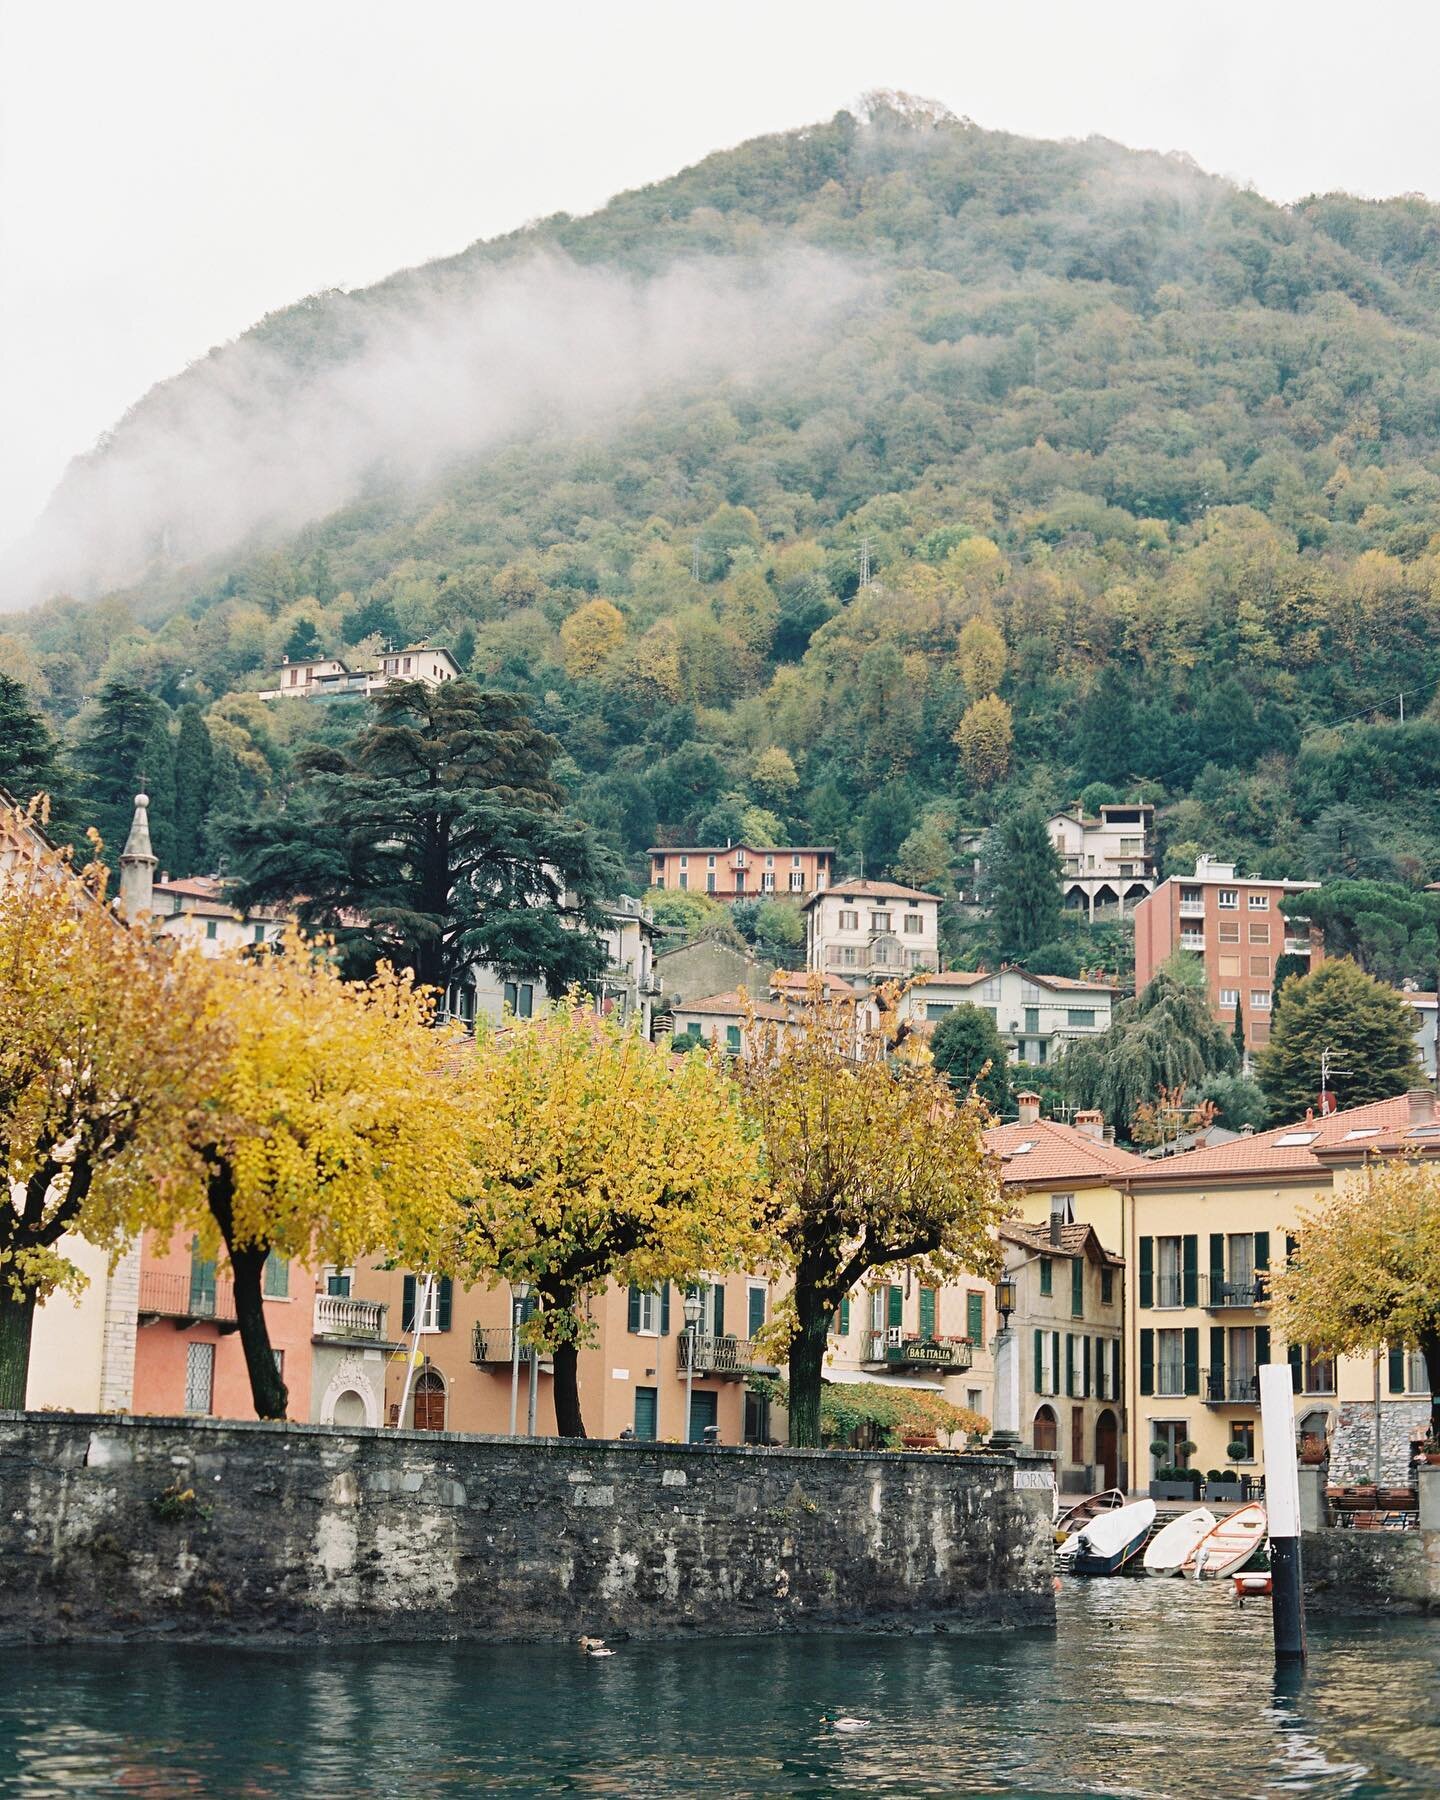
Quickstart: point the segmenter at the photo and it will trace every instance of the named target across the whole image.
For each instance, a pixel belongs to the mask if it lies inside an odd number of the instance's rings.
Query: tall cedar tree
[[[97,829],[112,862],[126,840],[134,808],[134,796],[140,789],[145,750],[156,725],[165,721],[165,708],[158,699],[124,677],[112,677],[99,692],[97,712],[79,737],[75,759],[84,781],[77,808],[81,825]]]
[[[175,787],[173,873],[189,876],[203,871],[208,863],[205,829],[214,774],[214,754],[209,732],[200,709],[192,703],[182,707],[174,753],[174,783]]]
[[[1010,815],[987,835],[982,855],[982,892],[988,906],[999,953],[1007,959],[1020,959],[1033,950],[1060,937],[1062,863],[1050,839],[1046,819],[1038,808],[1030,807]]]
[[[1011,1077],[1007,1053],[992,1014],[974,1005],[957,1005],[947,1013],[930,1036],[929,1045],[935,1069],[947,1077],[954,1089],[964,1097],[974,1085],[982,1100],[996,1115],[1003,1115],[1011,1100]]]
[[[1241,998],[1237,991],[1232,1029],[1232,1041],[1238,1065],[1243,1068],[1246,1051],[1245,1031]]]
[[[42,792],[50,797],[50,821],[52,833],[66,813],[66,780],[56,741],[21,681],[0,672],[0,787],[24,806]]]
[[[1402,994],[1371,977],[1348,958],[1327,958],[1311,974],[1286,982],[1274,1010],[1270,1039],[1258,1055],[1256,1073],[1277,1118],[1296,1118],[1318,1100],[1322,1052],[1331,1051],[1332,1087],[1341,1106],[1359,1105],[1397,1095],[1422,1076],[1415,1029],[1420,1016]]]
[[[169,730],[168,720],[162,716],[153,726],[142,751],[137,780],[149,798],[149,823],[152,846],[162,871],[173,871],[175,867],[176,772],[174,743]]]
[[[296,759],[300,782],[282,815],[237,822],[231,835],[239,905],[292,901],[304,926],[332,934],[351,970],[369,970],[383,959],[413,971],[419,982],[441,988],[477,963],[492,965],[511,979],[544,979],[553,990],[592,979],[603,965],[603,950],[591,932],[604,924],[603,897],[616,875],[588,828],[567,812],[551,770],[561,746],[531,723],[523,699],[459,680],[437,687],[397,682],[373,701],[374,714],[346,752],[318,747]]]

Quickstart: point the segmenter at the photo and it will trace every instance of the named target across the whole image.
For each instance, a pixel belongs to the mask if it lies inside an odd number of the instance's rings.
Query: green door
[[[690,1424],[688,1442],[699,1443],[704,1441],[706,1428],[716,1426],[718,1415],[718,1395],[713,1390],[695,1390],[691,1397]]]
[[[637,1387],[635,1391],[634,1435],[638,1440],[654,1441],[656,1437],[657,1403],[657,1390],[653,1387]]]

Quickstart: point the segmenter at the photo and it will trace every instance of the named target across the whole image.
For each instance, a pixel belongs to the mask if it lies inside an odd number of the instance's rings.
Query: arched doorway
[[[432,1369],[426,1369],[419,1377],[415,1387],[413,1408],[415,1429],[440,1432],[445,1430],[445,1385],[442,1377]]]
[[[1095,1462],[1100,1473],[1101,1485],[1107,1489],[1119,1486],[1118,1421],[1114,1412],[1106,1408],[1100,1414],[1096,1422],[1095,1435]]]
[[[1035,1450],[1054,1452],[1058,1450],[1058,1427],[1056,1413],[1047,1405],[1041,1405],[1035,1415],[1032,1434]]]

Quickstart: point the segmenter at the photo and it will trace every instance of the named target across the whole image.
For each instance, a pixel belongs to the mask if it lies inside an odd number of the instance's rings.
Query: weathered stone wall
[[[1053,1620],[1049,1458],[804,1452],[603,1442],[520,1441],[359,1429],[0,1412],[0,1635],[11,1639],[110,1635],[538,1638],[617,1634],[741,1633],[854,1626],[890,1629]]]
[[[1375,1407],[1371,1401],[1347,1401],[1340,1404],[1338,1425],[1330,1449],[1330,1482],[1336,1485],[1368,1485],[1375,1481]],[[1427,1431],[1430,1413],[1429,1399],[1409,1400],[1383,1400],[1380,1407],[1380,1485],[1405,1486],[1410,1478],[1412,1440]]]
[[[1413,1530],[1390,1532],[1347,1529],[1327,1529],[1304,1533],[1302,1550],[1307,1609],[1316,1614],[1349,1615],[1440,1612],[1440,1531]]]

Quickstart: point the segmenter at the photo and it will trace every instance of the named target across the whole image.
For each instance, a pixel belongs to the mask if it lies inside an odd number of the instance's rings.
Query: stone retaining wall
[[[487,1438],[332,1427],[0,1412],[0,1637],[40,1639],[71,1637],[484,1637],[515,1640],[629,1633],[650,1636],[834,1629],[941,1629],[961,1623],[1053,1622],[1051,1458],[1040,1456],[877,1454]]]
[[[1307,1609],[1315,1616],[1440,1613],[1440,1531],[1416,1530],[1390,1532],[1347,1529],[1327,1529],[1305,1532],[1302,1550]]]

